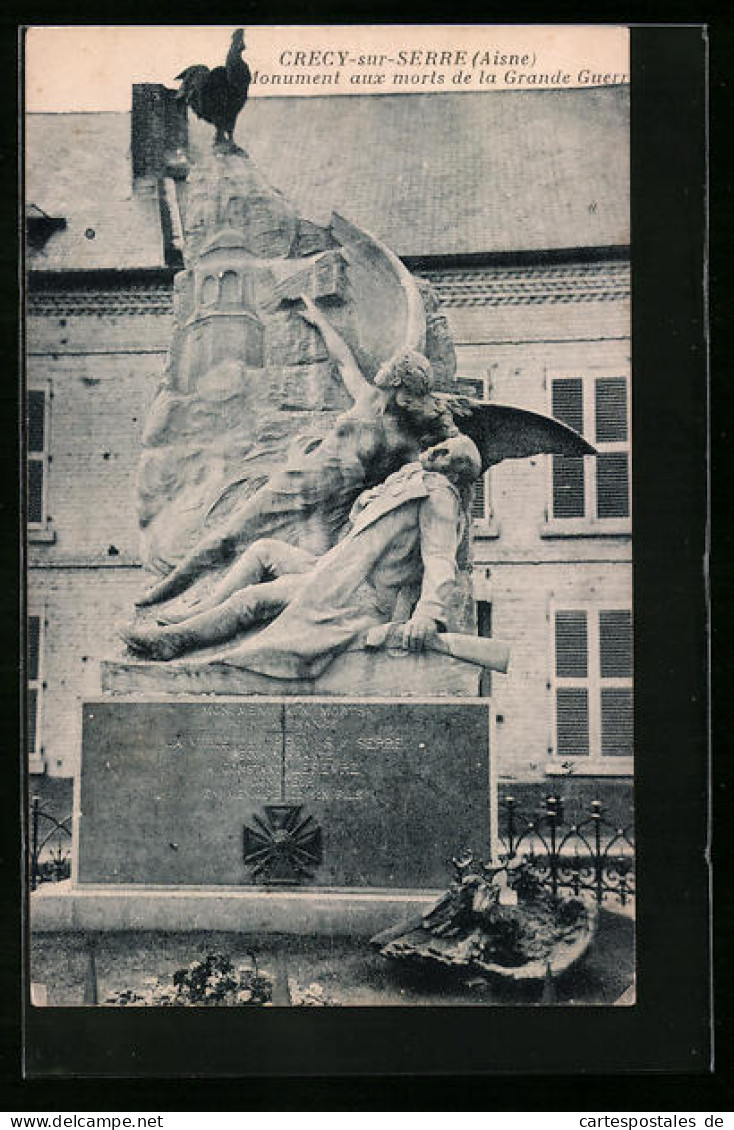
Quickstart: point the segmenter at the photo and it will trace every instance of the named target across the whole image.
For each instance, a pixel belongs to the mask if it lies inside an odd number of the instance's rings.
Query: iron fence
[[[565,891],[578,895],[582,892],[592,892],[599,906],[607,899],[615,899],[624,907],[635,897],[635,843],[632,824],[621,826],[605,818],[602,802],[593,800],[580,820],[566,820],[564,798],[548,795],[533,816],[523,812],[514,797],[507,795],[500,802],[500,839],[508,859],[525,861],[539,881],[554,894]],[[31,803],[30,826],[30,886],[34,891],[40,883],[60,881],[69,877],[71,868],[71,814],[61,820],[42,806],[40,798],[34,797]]]
[[[35,890],[40,883],[49,882],[57,882],[69,878],[71,870],[71,814],[61,820],[43,807],[40,798],[34,797],[31,802],[30,825],[30,849],[29,872],[31,890]]]
[[[524,860],[541,883],[555,895],[561,892],[571,892],[577,896],[583,892],[592,892],[599,907],[606,900],[615,900],[625,907],[635,896],[635,843],[632,825],[621,826],[606,819],[601,801],[593,800],[580,820],[566,821],[563,797],[550,795],[545,798],[537,812],[532,817],[522,813],[514,797],[505,795],[500,804],[501,821],[500,838],[509,860]]]

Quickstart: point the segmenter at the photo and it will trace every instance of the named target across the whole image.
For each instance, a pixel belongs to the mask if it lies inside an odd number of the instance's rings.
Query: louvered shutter
[[[601,443],[626,442],[628,438],[627,415],[627,383],[624,377],[596,378],[595,385],[595,440]]]
[[[28,724],[27,733],[29,754],[34,755],[36,749],[37,719],[39,684],[41,628],[41,620],[39,616],[29,616],[28,621],[27,646],[27,678],[29,683],[27,700],[28,704],[28,711],[27,718]]]
[[[38,690],[34,687],[28,689],[27,738],[27,749],[30,756],[34,755],[36,750],[37,706]]]
[[[602,688],[601,693],[601,733],[602,755],[631,757],[633,753],[633,723],[632,688]]]
[[[470,511],[472,519],[479,520],[486,520],[488,512],[489,486],[488,475],[487,472],[475,481],[474,486]],[[485,400],[484,381],[480,378],[466,378],[457,379],[458,391],[464,395],[480,400]]]
[[[583,517],[585,513],[585,492],[583,459],[579,457],[569,457],[553,456],[553,517],[558,518],[574,518]],[[551,391],[553,416],[583,434],[583,380],[579,377],[572,378],[553,378]]]
[[[582,687],[557,686],[556,691],[556,752],[560,757],[589,756],[589,705],[588,688]],[[586,612],[574,611],[557,611],[555,618],[555,674],[558,679],[586,679],[588,674],[588,637]]]
[[[29,459],[28,470],[28,521],[35,524],[43,522],[43,480],[44,468],[41,460]]]
[[[621,518],[628,517],[630,512],[629,501],[629,455],[625,452],[602,452],[596,457],[597,471],[597,514],[599,518]]]
[[[582,611],[560,611],[556,613],[555,630],[556,676],[560,678],[586,678],[588,673],[588,650],[586,613]]]
[[[28,511],[27,518],[30,523],[36,524],[44,522],[44,481],[45,459],[45,392],[41,390],[29,390],[27,402],[27,425],[28,457],[27,480],[28,488],[27,495]]]
[[[602,679],[632,679],[632,620],[630,611],[620,610],[604,610],[599,612],[599,629],[600,673]],[[631,757],[633,752],[633,710],[632,687],[605,687],[602,682],[601,694],[601,756],[616,756]]]
[[[39,616],[30,616],[28,619],[28,636],[27,640],[28,656],[27,676],[29,681],[34,681],[38,679],[39,675],[40,620]]]
[[[588,692],[587,688],[574,688],[558,687],[556,693],[556,722],[557,732],[556,753],[562,757],[589,756],[589,713]]]
[[[597,515],[600,519],[628,517],[630,512],[629,501],[629,455],[627,451],[606,451],[599,452],[596,460],[597,472]],[[607,377],[595,379],[595,439],[598,444],[625,444],[628,439],[627,406],[627,381],[621,377]]]
[[[632,633],[631,612],[624,610],[599,611],[600,674],[602,678],[626,678],[632,676]]]

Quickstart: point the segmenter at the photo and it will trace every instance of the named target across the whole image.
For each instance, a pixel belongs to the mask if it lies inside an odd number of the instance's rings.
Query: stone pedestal
[[[438,654],[370,653],[357,649],[339,656],[318,681],[279,681],[218,663],[190,661],[161,664],[111,659],[101,665],[101,692],[83,704],[82,758],[76,793],[75,855],[72,882],[35,892],[31,905],[33,930],[240,930],[253,932],[368,936],[425,911],[452,876],[451,858],[468,850],[485,859],[491,852],[489,700],[477,698],[479,668]],[[362,695],[344,693],[357,685]]]
[[[490,849],[488,701],[393,701],[280,698],[104,698],[84,704],[83,752],[78,801],[78,843],[75,882],[82,889],[86,884],[201,887],[441,889],[451,876],[451,858],[469,849],[486,858]]]

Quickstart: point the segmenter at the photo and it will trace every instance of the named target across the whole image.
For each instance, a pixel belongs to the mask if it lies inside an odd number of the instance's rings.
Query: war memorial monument
[[[323,226],[298,213],[231,136],[248,90],[239,34],[217,83],[195,67],[182,74],[179,94],[215,130],[210,151],[184,169],[180,237],[183,265],[175,280],[173,332],[165,374],[148,411],[138,478],[138,512],[147,582],[119,633],[119,654],[101,657],[100,692],[83,703],[82,761],[76,799],[75,852],[71,889],[34,907],[38,922],[52,912],[57,927],[73,930],[190,929],[307,934],[374,933],[429,905],[450,878],[451,860],[468,853],[489,863],[495,856],[496,802],[489,698],[478,696],[481,670],[507,671],[513,643],[478,637],[470,584],[471,538],[467,516],[474,482],[490,465],[542,453],[590,455],[595,450],[573,429],[539,413],[459,396],[454,345],[434,294],[381,242],[339,213]]]

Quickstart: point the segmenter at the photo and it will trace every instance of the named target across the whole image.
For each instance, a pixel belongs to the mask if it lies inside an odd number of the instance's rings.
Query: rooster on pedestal
[[[242,57],[245,46],[243,29],[238,29],[233,34],[225,65],[211,69],[201,64],[189,66],[175,78],[182,82],[176,97],[184,99],[198,117],[214,125],[216,129],[214,145],[228,142],[233,143],[233,133],[237,117],[245,104],[251,79],[250,69]]]

